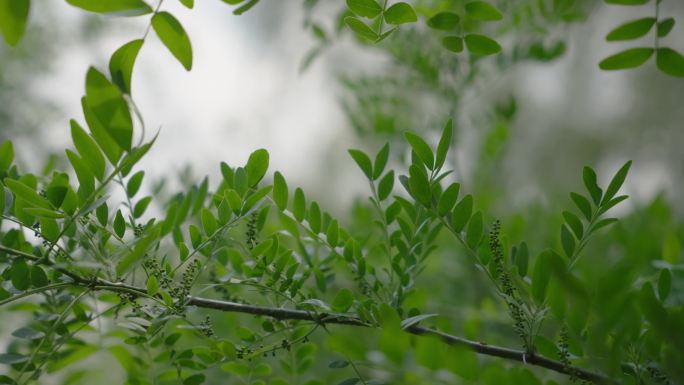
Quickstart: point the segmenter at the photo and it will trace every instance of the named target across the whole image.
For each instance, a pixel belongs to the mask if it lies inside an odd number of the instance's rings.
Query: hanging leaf
[[[183,66],[189,72],[192,67],[193,55],[190,40],[187,34],[178,20],[168,12],[162,11],[154,15],[152,19],[152,26],[158,36],[162,42]]]
[[[473,207],[473,200],[472,196],[468,193],[456,206],[452,214],[452,226],[455,232],[461,232],[465,226],[468,221],[470,220]]]
[[[130,198],[134,197],[139,190],[144,177],[145,173],[144,171],[139,171],[133,175],[129,180],[126,186],[126,192],[128,197]]]
[[[138,54],[143,44],[144,40],[138,39],[125,44],[114,52],[109,61],[109,70],[112,81],[123,93],[130,94],[131,92],[131,81],[134,64]]]
[[[0,31],[2,33],[7,44],[13,47],[16,46],[23,36],[25,31],[30,7],[30,0],[0,0]]]
[[[90,0],[67,0],[67,3],[90,12],[114,14],[133,16],[144,15],[152,12],[152,8],[142,0],[100,0],[96,1]]]
[[[94,140],[81,128],[75,120],[70,120],[72,141],[81,156],[96,178],[101,181],[103,180],[105,172],[105,161],[103,156]]]
[[[476,55],[485,56],[492,55],[501,52],[501,46],[494,40],[486,36],[478,34],[467,34],[464,39],[466,46],[470,52]]]
[[[360,37],[372,41],[376,41],[380,38],[375,31],[374,31],[368,26],[360,20],[356,18],[352,17],[346,17],[344,20],[346,25]]]
[[[657,52],[656,58],[656,62],[658,69],[667,74],[672,76],[679,77],[684,77],[684,56],[678,52],[670,48],[659,48]]]
[[[468,246],[472,249],[476,249],[479,245],[482,239],[484,231],[483,222],[483,217],[482,213],[478,210],[472,217],[469,222],[468,227],[466,234],[466,242]]]
[[[380,14],[383,10],[381,6],[374,0],[346,0],[346,4],[352,12],[359,16],[369,18],[374,18]]]
[[[38,207],[46,209],[51,209],[50,203],[44,198],[38,194],[35,190],[19,181],[11,179],[5,179],[4,182],[7,187],[12,191],[16,197],[23,200],[32,206]]]
[[[618,70],[638,67],[645,63],[654,53],[654,48],[632,48],[617,53],[602,60],[599,64],[600,69],[605,70]]]
[[[631,40],[639,38],[647,34],[656,23],[656,19],[653,17],[648,17],[631,21],[620,26],[612,30],[606,37],[606,41],[614,41]]]
[[[572,230],[577,239],[581,239],[583,235],[583,225],[580,219],[576,215],[572,213],[567,211],[563,211],[562,215],[568,225]]]
[[[88,71],[86,79],[86,94],[87,104],[97,121],[106,131],[109,135],[123,150],[130,151],[132,142],[133,125],[130,113],[127,104],[118,88],[111,84],[102,73],[92,67]]]
[[[397,25],[408,23],[412,23],[417,21],[417,16],[412,6],[405,2],[399,2],[394,4],[390,7],[384,12],[384,19],[388,24]]]
[[[500,20],[504,17],[499,10],[495,7],[489,3],[482,1],[473,1],[466,4],[465,8],[467,16],[475,20],[482,21],[493,21]]]
[[[333,300],[331,304],[331,309],[336,312],[343,313],[349,309],[353,303],[354,299],[354,295],[350,290],[346,288],[342,288],[336,295]]]
[[[662,38],[667,36],[673,28],[675,24],[675,19],[670,17],[670,18],[663,19],[662,21],[658,22],[657,27],[657,34],[659,38]]]
[[[575,248],[575,241],[570,231],[566,225],[562,225],[560,234],[563,250],[568,258],[572,258],[574,254]]]
[[[445,30],[447,31],[456,29],[459,26],[460,18],[458,14],[451,12],[439,12],[433,16],[427,21],[427,25],[431,28],[441,30]]]
[[[448,50],[454,52],[459,53],[463,51],[464,47],[464,43],[462,38],[458,36],[445,36],[442,41],[442,46]]]
[[[460,187],[460,183],[453,183],[441,194],[438,204],[438,211],[439,215],[443,216],[450,212],[456,203],[458,196]]]

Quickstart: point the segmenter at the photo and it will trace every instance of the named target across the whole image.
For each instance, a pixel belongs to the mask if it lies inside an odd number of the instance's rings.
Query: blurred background
[[[682,190],[684,186],[684,81],[656,71],[654,59],[638,69],[615,72],[599,71],[598,61],[629,46],[652,45],[652,36],[638,42],[606,43],[605,34],[624,22],[653,14],[653,4],[633,7],[610,6],[594,0],[517,1],[502,10],[507,17],[487,32],[502,34],[503,54],[472,61],[467,54],[457,55],[444,50],[422,20],[375,46],[359,41],[339,23],[345,4],[339,0],[263,1],[242,16],[234,16],[231,7],[221,1],[201,0],[190,10],[171,0],[162,5],[179,19],[191,38],[194,54],[193,71],[186,72],[153,33],[139,54],[133,75],[132,94],[145,119],[148,139],[159,129],[159,140],[138,167],[146,171],[144,190],[170,195],[181,185],[195,183],[208,173],[214,188],[220,179],[219,162],[242,166],[254,149],[267,148],[271,155],[271,171],[281,170],[292,188],[299,186],[351,229],[372,231],[371,211],[362,205],[368,193],[366,181],[347,153],[347,148],[361,148],[373,154],[387,141],[393,147],[392,165],[403,172],[402,162],[409,154],[402,136],[407,129],[422,134],[434,146],[447,119],[454,118],[456,132],[449,163],[462,190],[474,194],[477,207],[487,213],[487,222],[498,217],[511,244],[526,239],[533,254],[557,241],[561,210],[572,207],[567,192],[581,190],[582,166],[594,166],[603,186],[628,158],[634,162],[623,191],[632,197],[614,209],[613,215],[625,217],[619,228],[595,241],[586,252],[596,258],[581,270],[596,283],[611,275],[625,274],[616,261],[628,264],[636,274],[664,254],[676,262],[684,236]],[[66,164],[63,149],[70,146],[69,118],[83,122],[80,102],[89,65],[105,70],[111,54],[124,43],[143,36],[149,18],[126,19],[89,14],[58,0],[33,3],[26,37],[15,50],[0,44],[0,139],[13,139],[20,167],[39,174],[46,164]],[[493,330],[514,341],[505,313],[498,311],[484,284],[472,279],[476,269],[453,256],[453,239],[438,240],[447,245],[429,265],[407,305],[451,315],[456,333],[489,341]],[[663,0],[659,15],[684,21],[684,1]],[[677,24],[661,44],[684,51],[684,26]],[[415,0],[419,12],[445,0]],[[350,329],[340,338],[352,341],[358,332]],[[470,307],[461,306],[462,298],[476,299]],[[429,295],[442,292],[449,302]],[[216,316],[216,324],[232,325]]]
[[[133,96],[143,113],[148,130],[160,130],[159,140],[141,167],[148,170],[148,181],[175,174],[219,176],[218,163],[242,164],[250,152],[262,146],[270,151],[272,169],[279,169],[294,183],[302,186],[336,213],[342,214],[356,196],[365,194],[365,183],[345,151],[354,146],[375,152],[386,140],[400,148],[402,130],[422,132],[435,140],[448,116],[456,120],[456,153],[452,163],[467,190],[487,187],[488,195],[505,190],[509,200],[497,204],[518,209],[532,203],[555,202],[579,184],[582,165],[593,165],[605,181],[627,158],[635,161],[627,186],[633,204],[648,201],[661,192],[673,197],[684,185],[683,81],[658,73],[652,61],[635,71],[601,72],[596,63],[621,47],[620,43],[605,43],[605,33],[625,21],[650,15],[652,6],[619,7],[572,0],[572,18],[533,14],[530,29],[511,41],[503,41],[505,54],[480,61],[475,72],[457,55],[444,51],[422,26],[406,29],[378,47],[360,43],[347,31],[339,32],[336,24],[343,5],[333,1],[263,2],[239,17],[221,1],[198,1],[192,11],[171,0],[163,6],[179,18],[191,37],[194,53],[194,68],[187,73],[153,34],[139,55],[132,82]],[[85,73],[90,64],[104,69],[112,52],[125,42],[140,37],[146,28],[147,18],[126,19],[89,14],[61,2],[38,2],[32,7],[27,37],[16,50],[0,47],[0,137],[14,139],[24,165],[37,172],[45,160],[32,156],[52,151],[64,159],[61,149],[69,144],[68,119],[83,121],[80,105]],[[661,16],[682,17],[684,2],[666,0],[661,6]],[[676,49],[684,49],[684,29],[678,24],[664,42]],[[406,52],[402,39],[423,40],[415,52]],[[672,199],[681,211],[682,200]],[[327,33],[323,39],[311,30]]]

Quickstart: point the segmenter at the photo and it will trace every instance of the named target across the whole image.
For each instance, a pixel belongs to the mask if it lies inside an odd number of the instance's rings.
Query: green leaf
[[[584,230],[583,229],[583,225],[580,219],[576,215],[572,213],[567,211],[563,211],[562,215],[568,225],[572,230],[577,239],[582,239],[583,234]]]
[[[567,257],[570,258],[573,256],[575,248],[575,240],[573,236],[567,226],[562,225],[560,234],[562,247]]]
[[[374,18],[380,14],[383,10],[381,6],[374,0],[346,0],[346,3],[350,10],[359,16],[370,18]]]
[[[29,268],[24,259],[15,259],[12,263],[10,270],[10,276],[12,284],[17,290],[24,291],[30,288],[31,285],[30,272]]]
[[[218,228],[218,224],[214,216],[211,211],[206,208],[201,208],[201,221],[202,227],[205,233],[210,237]]]
[[[45,239],[51,242],[55,242],[57,239],[61,231],[60,228],[55,219],[46,217],[41,217],[39,221],[40,225],[41,233],[44,235]]]
[[[437,149],[435,167],[437,169],[441,169],[445,162],[448,151],[451,144],[452,139],[453,135],[453,124],[452,119],[449,119],[445,125],[443,129]]]
[[[294,195],[293,202],[292,214],[298,222],[302,222],[305,217],[306,205],[306,201],[304,193],[301,188],[297,188]]]
[[[462,38],[458,36],[445,36],[442,41],[442,46],[446,49],[453,52],[459,53],[463,51],[464,47],[464,43]]]
[[[98,346],[90,345],[83,345],[73,350],[69,353],[67,355],[63,356],[56,360],[49,362],[47,372],[49,373],[58,371],[66,367],[75,363],[83,360],[87,358],[98,350]]]
[[[237,15],[241,15],[246,12],[250,10],[253,7],[260,1],[258,0],[250,0],[238,8],[233,11],[233,14]]]
[[[442,30],[453,30],[457,28],[460,22],[460,18],[458,14],[451,12],[440,12],[430,18],[427,22],[428,27],[435,29]]]
[[[118,276],[122,276],[135,264],[144,257],[150,246],[157,240],[158,234],[158,230],[153,230],[150,234],[143,238],[138,241],[135,245],[132,251],[126,255],[117,263],[116,268],[116,272]]]
[[[155,275],[150,275],[147,280],[146,285],[148,295],[153,296],[157,294],[159,288],[159,284],[158,280]]]
[[[473,207],[473,200],[472,195],[468,194],[457,204],[452,213],[452,227],[454,231],[458,233],[462,231],[468,221],[470,220]]]
[[[31,281],[33,286],[38,288],[46,286],[49,282],[48,278],[45,272],[41,267],[37,265],[32,265],[30,272]]]
[[[96,117],[90,106],[86,97],[81,98],[83,113],[88,126],[93,137],[105,155],[112,165],[116,165],[122,154],[122,150],[99,121]]]
[[[591,220],[592,216],[592,209],[589,200],[582,195],[571,191],[570,196],[575,204],[583,214],[587,220]]]
[[[662,269],[659,276],[658,283],[658,290],[659,298],[661,302],[665,301],[669,295],[671,289],[672,281],[672,277],[671,273],[669,269]]]
[[[670,17],[670,18],[663,19],[662,21],[658,22],[657,27],[657,34],[659,38],[662,38],[667,36],[673,28],[675,24],[675,19]]]
[[[654,53],[654,48],[633,48],[621,51],[602,60],[599,64],[600,69],[605,70],[619,70],[639,67],[647,61]]]
[[[429,207],[431,206],[431,193],[430,184],[426,176],[422,170],[420,170],[418,166],[414,164],[410,166],[409,170],[410,176],[408,182],[410,192],[416,200],[424,205],[424,206]]]
[[[112,81],[123,93],[130,94],[131,92],[131,82],[134,65],[138,54],[144,42],[144,39],[139,39],[128,42],[115,51],[111,57],[109,63],[109,70]]]
[[[7,44],[11,46],[16,46],[23,36],[25,31],[30,7],[30,0],[0,0],[0,30],[2,33]]]
[[[123,217],[120,210],[117,210],[113,224],[113,228],[115,233],[119,238],[123,237],[125,233],[126,227],[125,219]]]
[[[126,192],[128,197],[130,198],[134,197],[137,192],[138,192],[144,177],[145,173],[144,171],[139,171],[131,177],[127,183],[126,188]]]
[[[351,156],[368,179],[373,180],[372,164],[370,159],[365,153],[360,150],[354,149],[349,149],[348,151]]]
[[[347,311],[352,305],[354,300],[354,295],[350,290],[346,288],[342,288],[336,295],[333,300],[331,304],[332,310],[336,312],[343,313]]]
[[[127,104],[122,95],[120,90],[109,82],[104,75],[91,66],[87,74],[86,81],[86,97],[88,106],[97,120],[113,140],[117,144],[123,149],[129,151],[131,150],[133,127],[132,119]],[[97,142],[98,137],[94,135]]]
[[[419,136],[409,132],[405,132],[405,137],[407,141],[423,163],[429,170],[434,170],[435,166],[434,159],[434,155],[429,145]]]
[[[328,368],[338,369],[343,368],[345,368],[349,366],[349,362],[345,360],[337,360],[329,363]]]
[[[318,234],[321,230],[321,212],[318,203],[314,201],[310,206],[307,217],[307,221],[313,233]]]
[[[190,9],[192,9],[194,6],[194,0],[180,0],[181,3],[186,7]]]
[[[7,170],[10,168],[14,158],[14,154],[13,145],[11,141],[7,140],[0,145],[0,172]]]
[[[94,175],[99,180],[103,180],[105,171],[105,161],[103,156],[94,140],[82,129],[75,120],[70,120],[72,139],[76,148],[83,159]]]
[[[468,227],[466,234],[466,242],[468,246],[472,249],[476,249],[480,243],[482,239],[484,231],[483,222],[483,217],[482,213],[478,210],[472,217],[469,222]]]
[[[352,17],[346,17],[344,20],[346,25],[360,37],[372,41],[376,41],[380,38],[375,31],[374,31],[368,26],[360,20],[356,18]]]
[[[44,198],[38,194],[35,190],[19,181],[7,178],[4,181],[5,185],[13,192],[16,197],[21,199],[32,206],[38,207],[46,209],[51,209],[50,203]]]
[[[536,258],[532,278],[532,294],[537,303],[543,303],[546,296],[546,291],[550,278],[551,260],[553,251],[545,250]]]
[[[65,215],[59,212],[52,210],[40,208],[32,207],[27,207],[22,210],[27,214],[33,216],[51,218],[59,219],[60,218],[64,218]]]
[[[618,220],[615,218],[607,218],[598,222],[591,228],[590,232],[592,233],[602,228],[617,222]]]
[[[501,46],[494,40],[486,36],[479,34],[468,34],[464,37],[466,46],[470,52],[476,55],[485,56],[492,55],[501,52]]]
[[[23,328],[18,329],[11,333],[12,336],[23,339],[34,340],[43,338],[46,334],[42,332],[37,330],[25,327],[21,327]]]
[[[526,242],[522,242],[518,248],[515,257],[515,264],[517,267],[518,272],[521,277],[527,276],[528,265],[529,261],[529,254],[528,247]]]
[[[253,152],[250,156],[245,167],[247,173],[248,179],[248,183],[249,187],[253,187],[257,185],[259,181],[263,178],[266,173],[268,169],[269,163],[269,154],[267,150],[263,149],[260,149]]]
[[[99,0],[95,1],[91,0],[67,0],[68,3],[74,6],[91,12],[102,13],[113,13],[132,16],[147,14],[152,12],[152,8],[143,1],[141,0]]]
[[[24,355],[13,353],[4,353],[0,354],[0,363],[10,365],[18,364],[28,362],[29,358],[29,357]],[[9,383],[12,384],[12,382]]]
[[[386,143],[381,149],[376,156],[372,167],[373,171],[373,180],[377,180],[381,176],[388,161],[390,148],[389,143]]]
[[[585,166],[583,169],[583,180],[585,187],[589,193],[593,200],[596,205],[600,204],[603,192],[597,183],[597,176],[595,172],[591,167]]]
[[[399,2],[394,4],[390,7],[384,12],[384,17],[385,21],[389,24],[396,25],[407,23],[412,23],[417,21],[417,16],[413,8],[408,3],[404,2]]]
[[[456,204],[460,188],[460,183],[452,183],[441,195],[437,206],[439,215],[443,216],[450,212],[454,206]]]
[[[659,48],[657,52],[656,58],[656,62],[658,69],[667,74],[672,76],[679,77],[684,77],[684,56],[678,52],[670,48]]]
[[[438,316],[438,314],[421,314],[402,320],[401,325],[400,323],[401,328],[405,330],[410,328],[415,325],[424,320]]]
[[[206,378],[205,374],[200,373],[199,373],[191,375],[183,380],[183,385],[200,385],[205,382]]]
[[[152,201],[152,197],[150,195],[139,200],[135,205],[133,211],[133,217],[137,219],[141,217],[144,213],[151,202]]]
[[[338,243],[339,231],[339,226],[337,220],[332,220],[327,229],[326,236],[327,241],[332,247],[336,247]]]
[[[467,16],[475,20],[482,21],[493,21],[500,20],[504,17],[499,10],[495,7],[487,2],[481,1],[473,1],[466,4],[465,8]]]
[[[393,189],[394,183],[394,171],[390,170],[380,181],[378,185],[378,200],[382,201],[389,197]]]
[[[606,39],[608,41],[614,41],[631,40],[639,38],[647,34],[656,22],[655,17],[648,17],[630,21],[623,24],[614,29],[607,34]]]
[[[603,205],[612,199],[619,190],[623,183],[631,166],[632,162],[631,160],[623,165],[618,171],[613,178],[609,184],[602,198],[601,204]]]
[[[274,177],[272,196],[275,203],[279,210],[282,211],[287,208],[288,198],[288,189],[287,184],[284,178],[280,172],[276,171]]]
[[[192,67],[193,56],[191,44],[188,36],[180,23],[174,16],[167,12],[163,11],[154,15],[152,19],[152,26],[158,36],[162,42],[183,66],[186,70],[190,71]]]

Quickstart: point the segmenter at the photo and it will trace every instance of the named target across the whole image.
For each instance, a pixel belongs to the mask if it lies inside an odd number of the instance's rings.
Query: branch
[[[479,354],[507,359],[545,368],[560,373],[596,383],[617,383],[601,374],[566,365],[561,362],[523,351],[469,340],[461,337],[448,334],[437,330],[413,325],[406,329],[406,332],[419,336],[427,335],[436,337],[448,345],[464,346]],[[222,311],[256,315],[280,319],[313,321],[319,324],[334,324],[367,327],[375,326],[365,322],[355,315],[348,315],[324,313],[317,313],[303,310],[268,307],[190,296],[186,305]],[[99,278],[88,280],[76,274],[52,265],[52,267],[74,279],[73,286],[85,286],[95,290],[124,291],[144,297],[150,297],[145,289],[121,283],[110,282]],[[0,245],[0,250],[16,256],[23,257],[38,262],[45,262],[45,260],[28,253],[5,247]]]
[[[461,337],[452,335],[433,329],[417,326],[413,326],[404,330],[409,333],[419,336],[429,335],[437,337],[448,345],[464,346],[480,354],[497,357],[520,362],[545,368],[560,373],[596,383],[614,383],[616,382],[600,374],[574,367],[565,365],[561,362],[523,351],[469,340]],[[277,319],[288,319],[314,321],[323,324],[336,324],[369,327],[374,326],[364,322],[356,316],[352,316],[333,314],[317,314],[301,310],[255,306],[226,301],[216,300],[197,297],[190,297],[188,303],[189,305],[229,312],[236,312],[271,317]]]

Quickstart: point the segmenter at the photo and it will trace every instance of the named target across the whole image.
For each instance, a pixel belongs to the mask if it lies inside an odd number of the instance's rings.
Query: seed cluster
[[[528,352],[533,352],[533,347],[529,340],[529,334],[526,325],[526,319],[521,300],[517,297],[517,292],[511,281],[510,275],[504,264],[504,258],[500,238],[500,221],[496,220],[493,225],[489,235],[490,238],[489,247],[492,254],[497,271],[503,293],[506,295],[506,301],[510,316],[514,321],[514,330],[522,340],[524,349]]]

